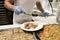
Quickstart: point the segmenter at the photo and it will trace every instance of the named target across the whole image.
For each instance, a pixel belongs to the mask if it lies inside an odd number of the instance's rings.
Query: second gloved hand
[[[18,15],[21,13],[25,13],[24,9],[22,7],[16,6],[14,8],[14,12]]]
[[[50,14],[47,12],[43,12],[42,15],[44,17],[48,16]]]

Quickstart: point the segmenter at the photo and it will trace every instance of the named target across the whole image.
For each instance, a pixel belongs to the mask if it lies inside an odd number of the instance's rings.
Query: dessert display
[[[60,40],[60,25],[54,24],[50,25],[46,25],[43,29],[43,31],[40,31],[39,34],[41,40]]]
[[[5,31],[1,31],[0,34],[0,40],[34,40],[34,38],[32,34],[24,31],[19,28],[15,28],[13,29],[9,29]]]
[[[35,29],[38,25],[34,23],[26,23],[25,26],[26,29],[31,29],[29,28]]]
[[[4,30],[0,30],[0,40],[35,40],[32,34],[32,33],[24,31],[20,28],[12,28],[10,29]],[[40,39],[43,40],[60,40],[60,25],[55,24],[51,24],[49,25],[45,25],[42,31],[40,30],[38,33]]]

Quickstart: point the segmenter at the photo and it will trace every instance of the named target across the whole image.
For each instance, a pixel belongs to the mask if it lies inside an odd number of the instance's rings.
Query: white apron
[[[33,10],[34,5],[36,4],[36,0],[16,0],[15,2],[15,6],[19,6],[23,8],[23,10],[24,8],[27,14],[31,14]],[[51,7],[47,5],[49,4],[48,1],[49,0],[37,0],[41,2],[43,9],[47,12],[51,13]],[[14,12],[14,16],[13,19],[14,17],[13,22],[14,21],[13,23],[15,24],[16,23],[15,20],[16,18],[15,17],[17,17]]]
[[[33,10],[34,5],[36,4],[36,0],[17,0],[15,1],[15,6],[19,6],[19,7],[22,7],[25,11],[27,14],[31,14]],[[14,17],[13,17],[13,24],[18,24],[16,23],[16,20],[20,20],[20,19],[18,19],[19,18],[17,15],[15,15],[15,13],[14,13]],[[17,19],[16,19],[17,18]]]

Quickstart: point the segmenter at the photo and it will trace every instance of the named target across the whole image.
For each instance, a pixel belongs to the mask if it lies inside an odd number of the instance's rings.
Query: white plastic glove
[[[16,6],[14,8],[14,12],[18,15],[21,13],[25,13],[24,9],[22,7]]]

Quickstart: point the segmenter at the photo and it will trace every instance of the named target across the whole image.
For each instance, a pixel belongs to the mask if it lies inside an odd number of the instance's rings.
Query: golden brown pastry
[[[27,23],[26,25],[25,23],[25,28],[28,29],[32,28],[35,29],[38,25],[34,23]]]
[[[41,40],[60,40],[60,25],[56,25],[54,24],[52,25],[46,25],[44,28],[44,30],[39,32],[39,37],[40,35]]]

